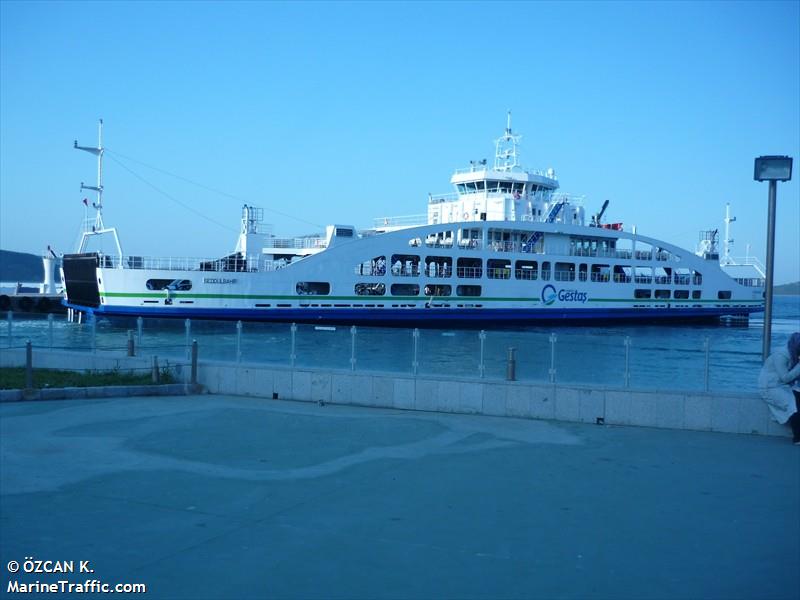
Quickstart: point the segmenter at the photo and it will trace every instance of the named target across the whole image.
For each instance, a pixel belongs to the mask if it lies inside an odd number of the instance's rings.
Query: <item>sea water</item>
[[[553,325],[498,330],[428,329],[298,325],[272,323],[155,319],[91,319],[80,324],[67,322],[66,317],[15,313],[0,323],[0,347],[22,347],[29,338],[34,347],[49,347],[83,351],[125,351],[129,332],[133,337],[137,355],[157,355],[161,363],[184,364],[188,359],[190,342],[197,340],[201,359],[301,367],[498,379],[505,378],[509,349],[513,347],[518,381],[577,383],[638,389],[754,391],[761,360],[763,317],[752,317],[748,323]],[[772,331],[773,348],[784,344],[791,333],[800,330],[800,296],[775,296]]]

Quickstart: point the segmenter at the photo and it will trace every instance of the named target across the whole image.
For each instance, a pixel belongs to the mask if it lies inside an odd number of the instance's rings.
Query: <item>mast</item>
[[[517,147],[522,137],[521,135],[513,135],[511,125],[511,111],[509,110],[507,114],[507,126],[505,130],[504,135],[496,140],[496,152],[494,166],[495,171],[510,171],[519,166]]]
[[[98,129],[98,147],[93,147],[79,146],[77,140],[74,141],[74,148],[80,150],[94,154],[97,158],[97,186],[88,186],[81,182],[81,191],[86,190],[92,190],[97,192],[97,200],[92,205],[96,211],[95,222],[93,228],[94,232],[104,229],[102,215],[102,196],[103,192],[102,179],[102,166],[104,149],[102,143],[102,136],[103,120],[100,118]]]
[[[735,222],[737,217],[730,217],[730,204],[726,202],[726,215],[724,220],[725,226],[725,234],[723,242],[723,257],[721,263],[724,265],[732,264],[732,260],[730,256],[730,248],[734,241],[730,235],[730,223]]]
[[[103,187],[102,180],[103,158],[104,151],[102,134],[103,132],[103,120],[99,118],[98,133],[98,142],[97,147],[83,146],[79,146],[77,140],[74,141],[74,148],[97,156],[97,182],[96,186],[89,186],[81,182],[81,191],[86,190],[91,190],[96,192],[97,196],[96,201],[91,204],[96,212],[94,223],[89,227],[88,221],[84,226],[78,250],[78,253],[84,253],[90,236],[105,234],[107,233],[112,235],[114,239],[119,258],[119,267],[122,268],[122,251],[118,236],[115,228],[106,228],[103,221]]]

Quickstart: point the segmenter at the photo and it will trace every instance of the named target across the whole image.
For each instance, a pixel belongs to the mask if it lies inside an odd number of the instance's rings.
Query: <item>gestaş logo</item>
[[[576,302],[585,303],[589,297],[587,293],[572,289],[568,290],[564,289],[558,290],[552,285],[548,284],[542,290],[541,295],[541,299],[544,305],[552,305],[557,299],[561,302]]]

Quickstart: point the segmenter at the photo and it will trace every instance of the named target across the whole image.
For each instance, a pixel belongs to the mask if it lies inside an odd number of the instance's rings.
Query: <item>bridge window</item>
[[[330,292],[330,284],[327,282],[298,282],[296,285],[296,291],[298,295],[328,295]]]

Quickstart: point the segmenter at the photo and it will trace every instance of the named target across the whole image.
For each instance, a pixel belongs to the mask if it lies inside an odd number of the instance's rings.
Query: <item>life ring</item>
[[[24,312],[29,312],[33,307],[33,301],[30,297],[26,296],[21,298],[18,304],[20,310]]]
[[[50,299],[46,297],[41,297],[38,301],[36,305],[38,311],[43,312],[48,312],[51,307],[51,303]]]
[[[0,295],[0,310],[5,311],[9,310],[11,306],[11,301],[8,295]]]

